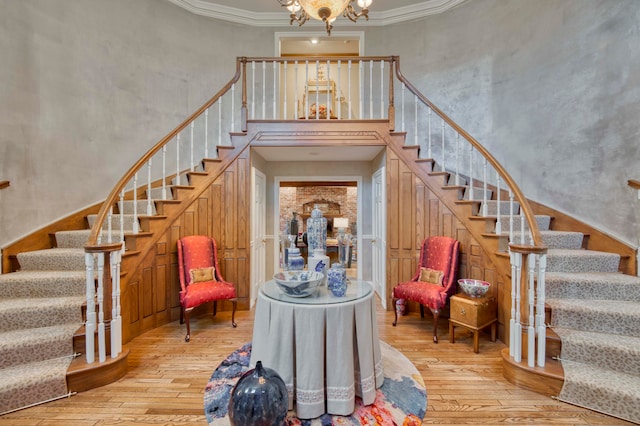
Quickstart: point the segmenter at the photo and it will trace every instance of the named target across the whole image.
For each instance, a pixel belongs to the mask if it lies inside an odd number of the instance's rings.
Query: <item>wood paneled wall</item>
[[[125,342],[146,331],[168,322],[178,320],[180,311],[177,248],[177,240],[182,237],[192,235],[208,235],[214,238],[217,243],[220,269],[224,279],[235,284],[238,296],[238,309],[249,309],[250,287],[249,236],[250,224],[249,220],[250,208],[250,165],[247,151],[232,163],[225,172],[201,193],[196,200],[168,228],[132,276],[123,278],[122,294],[123,305],[122,310]],[[195,309],[194,316],[212,310],[211,303]],[[218,310],[231,310],[231,302],[218,303]]]
[[[458,278],[482,279],[493,284],[488,295],[497,298],[500,307],[502,283],[493,264],[477,242],[469,233],[462,223],[434,194],[424,182],[408,169],[402,160],[395,156],[392,150],[387,149],[387,242],[387,296],[388,294],[387,306],[389,310],[394,309],[392,305],[392,289],[398,283],[411,279],[417,269],[421,243],[427,237],[437,235],[452,237],[460,241],[460,251],[458,271]],[[503,325],[510,312],[506,312],[507,316],[499,312],[499,323]],[[410,309],[416,309],[418,305],[410,304]],[[503,333],[503,326],[499,333]]]

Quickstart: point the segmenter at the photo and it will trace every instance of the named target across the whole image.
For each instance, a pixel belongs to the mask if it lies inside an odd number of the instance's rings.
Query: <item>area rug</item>
[[[310,420],[301,420],[296,417],[295,411],[290,411],[287,416],[285,425],[317,426],[340,425],[376,425],[385,426],[397,425],[416,426],[421,425],[426,412],[427,400],[426,389],[420,374],[413,364],[400,352],[384,342],[380,342],[385,378],[383,386],[378,389],[374,403],[364,407],[360,398],[356,398],[356,408],[352,416],[335,416],[326,414],[318,418]],[[247,343],[227,357],[213,373],[205,389],[204,398],[205,415],[209,425],[230,425],[227,410],[230,394],[235,384],[242,374],[249,370],[249,363],[251,352],[251,343]]]

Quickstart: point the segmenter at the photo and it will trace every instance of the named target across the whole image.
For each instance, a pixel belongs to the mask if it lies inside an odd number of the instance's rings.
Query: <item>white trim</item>
[[[246,25],[260,27],[279,27],[288,24],[289,20],[286,10],[278,12],[256,12],[217,4],[209,1],[199,0],[167,0],[170,2],[194,14]],[[375,12],[375,2],[369,13],[369,20],[360,20],[354,25],[367,26],[384,26],[421,18],[431,15],[442,13],[469,0],[428,0],[423,2],[382,12]],[[324,27],[325,23],[313,19],[306,22],[304,26]],[[339,18],[335,25],[340,27],[343,23],[351,23],[347,18]],[[279,5],[273,0],[275,6]]]
[[[321,30],[319,31],[295,31],[282,32],[275,32],[274,36],[275,56],[281,56],[281,48],[280,43],[281,39],[292,38],[299,38],[326,37],[326,31]],[[360,56],[364,56],[365,36],[365,31],[332,31],[332,36],[337,38],[346,37],[358,38],[359,43],[358,50]],[[291,61],[295,60],[294,56]]]

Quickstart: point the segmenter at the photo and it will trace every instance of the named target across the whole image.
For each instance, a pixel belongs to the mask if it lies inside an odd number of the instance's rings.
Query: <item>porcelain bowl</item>
[[[484,281],[472,279],[459,279],[458,282],[464,293],[472,297],[480,297],[484,296],[490,287],[490,283]]]
[[[321,272],[301,270],[292,270],[290,271],[285,271],[274,274],[273,279],[281,290],[287,295],[293,297],[307,297],[314,293],[317,287],[321,284],[324,279],[324,274]]]

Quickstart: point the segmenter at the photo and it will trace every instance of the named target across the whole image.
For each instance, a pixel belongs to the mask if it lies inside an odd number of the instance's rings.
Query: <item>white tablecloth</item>
[[[384,378],[376,319],[374,292],[368,282],[351,281],[345,298],[336,298],[326,293],[326,288],[322,287],[318,298],[295,299],[282,295],[274,297],[274,282],[265,283],[259,294],[256,308],[250,364],[253,368],[258,360],[262,361],[263,366],[274,369],[283,378],[289,393],[289,409],[293,409],[293,403],[295,399],[297,417],[303,419],[315,418],[325,413],[337,415],[348,415],[354,412],[356,395],[361,397],[365,405],[372,404],[375,399],[376,389],[382,386]]]

